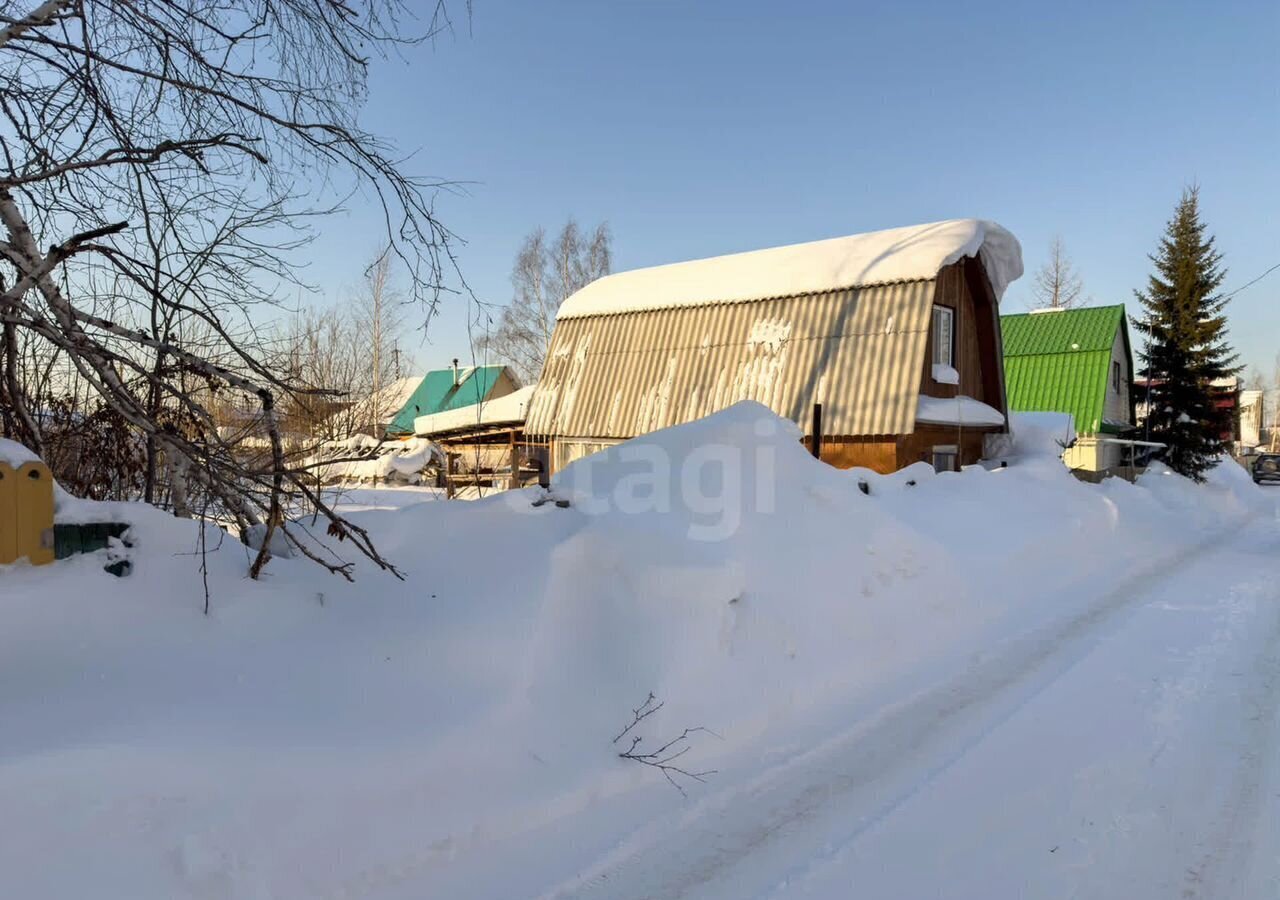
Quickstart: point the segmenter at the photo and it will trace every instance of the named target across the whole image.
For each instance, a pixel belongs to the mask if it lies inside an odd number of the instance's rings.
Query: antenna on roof
[[[459,384],[459,360],[455,357],[452,361],[452,368],[453,386],[456,388]]]

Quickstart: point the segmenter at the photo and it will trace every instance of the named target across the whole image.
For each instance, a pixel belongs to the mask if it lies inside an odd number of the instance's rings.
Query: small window
[[[945,472],[958,471],[958,445],[937,445],[932,448],[932,463],[936,472]]]
[[[933,356],[932,361],[933,365],[948,366],[953,366],[954,332],[953,326],[954,310],[943,306],[934,306],[932,315]]]
[[[1120,394],[1121,372],[1121,367],[1119,361],[1113,361],[1112,370],[1112,380],[1113,390],[1116,394]]]

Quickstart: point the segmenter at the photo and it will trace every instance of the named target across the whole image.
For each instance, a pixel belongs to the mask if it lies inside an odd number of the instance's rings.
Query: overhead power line
[[[1280,268],[1280,263],[1277,263],[1250,281],[1225,296],[1224,299],[1229,299],[1244,290],[1260,281],[1268,275]]]

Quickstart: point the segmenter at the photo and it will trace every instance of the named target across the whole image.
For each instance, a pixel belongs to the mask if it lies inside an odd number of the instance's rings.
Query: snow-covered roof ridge
[[[414,418],[415,435],[428,436],[471,426],[524,422],[535,385],[529,385],[504,396],[457,408]]]
[[[564,301],[556,316],[561,319],[615,314],[645,310],[758,300],[873,285],[935,278],[940,269],[966,257],[979,257],[998,299],[1023,270],[1020,244],[1010,232],[991,220],[957,219],[664,265],[618,273],[596,280]]]

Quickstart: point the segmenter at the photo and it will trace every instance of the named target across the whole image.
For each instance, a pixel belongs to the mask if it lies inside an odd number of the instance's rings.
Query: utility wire
[[[1257,283],[1270,274],[1280,268],[1280,263],[1277,263],[1255,278],[1225,296],[1224,300],[1229,299],[1249,287]]]

